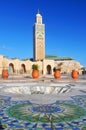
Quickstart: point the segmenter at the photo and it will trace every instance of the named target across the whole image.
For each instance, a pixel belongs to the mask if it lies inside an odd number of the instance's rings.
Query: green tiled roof
[[[46,54],[45,59],[54,60],[74,60],[70,57],[66,57],[68,56],[62,57],[54,55],[47,55]]]

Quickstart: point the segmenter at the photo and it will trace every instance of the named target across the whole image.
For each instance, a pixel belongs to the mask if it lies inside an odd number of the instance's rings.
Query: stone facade
[[[9,73],[9,75],[15,74],[14,75],[26,74],[31,75],[32,71],[32,65],[34,64],[38,64],[39,68],[40,74],[46,75],[47,74],[53,75],[54,71],[53,72],[54,67],[58,66],[58,64],[62,63],[61,68],[61,73],[72,73],[70,72],[74,69],[76,69],[81,73],[80,67],[81,69],[82,67],[79,62],[78,62],[74,60],[66,60],[62,61],[62,60],[57,61],[45,59],[42,61],[32,61],[28,59],[26,60],[13,59],[9,59],[1,55],[0,56],[0,74],[2,73],[2,69],[8,69]]]

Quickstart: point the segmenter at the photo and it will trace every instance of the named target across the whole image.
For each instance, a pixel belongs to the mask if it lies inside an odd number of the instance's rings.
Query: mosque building
[[[36,15],[35,24],[34,22],[33,31],[33,60],[29,59],[26,59],[20,60],[16,58],[9,59],[6,57],[2,55],[0,55],[0,74],[2,74],[2,70],[4,69],[8,69],[9,75],[15,75],[26,74],[31,75],[32,73],[32,65],[34,64],[38,64],[40,73],[41,76],[43,74],[44,75],[48,74],[53,75],[54,71],[53,71],[55,67],[59,66],[57,65],[62,65],[60,66],[61,68],[61,73],[72,73],[70,72],[74,69],[81,70],[79,69],[83,67],[80,63],[73,59],[69,57],[60,57],[52,55],[47,55],[46,57],[45,52],[45,24],[42,23],[42,17],[40,13],[38,12]]]

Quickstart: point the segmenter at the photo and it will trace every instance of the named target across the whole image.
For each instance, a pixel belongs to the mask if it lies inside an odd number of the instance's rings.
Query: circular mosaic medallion
[[[47,105],[40,105],[42,106],[38,105],[40,106],[36,106],[32,108],[34,112],[43,113],[47,113],[47,114],[51,113],[60,112],[61,110],[61,108],[55,106]]]

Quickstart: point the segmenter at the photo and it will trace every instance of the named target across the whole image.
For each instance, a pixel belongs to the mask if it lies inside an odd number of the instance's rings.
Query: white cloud
[[[1,45],[0,48],[0,50],[12,50],[13,48],[14,47],[3,45]]]

